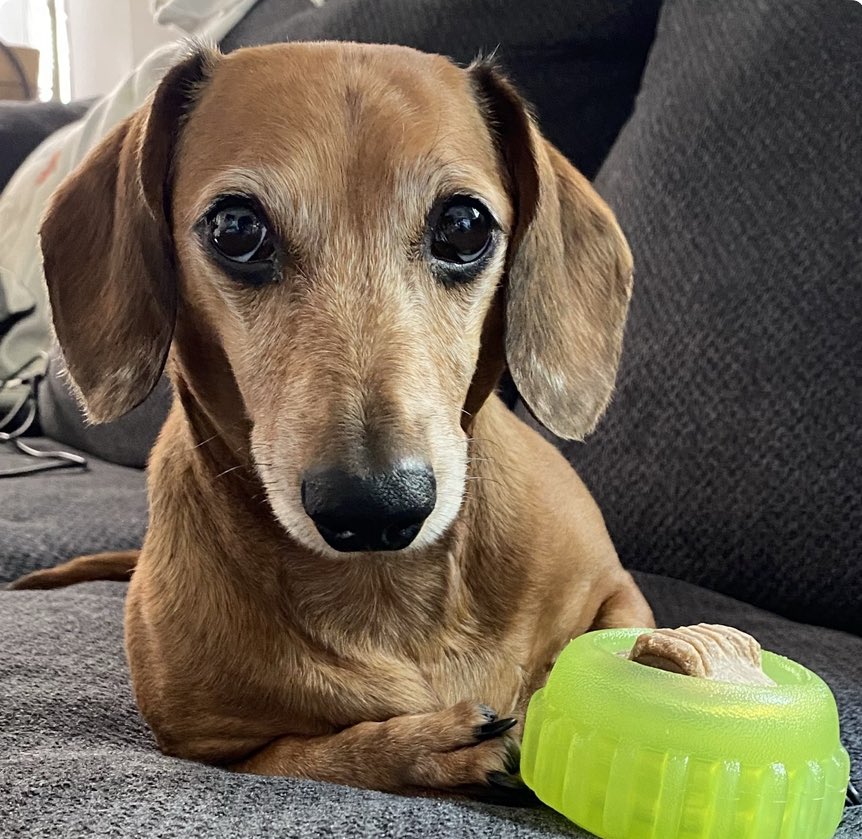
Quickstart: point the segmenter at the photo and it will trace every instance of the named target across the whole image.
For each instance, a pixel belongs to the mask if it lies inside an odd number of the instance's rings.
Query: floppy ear
[[[91,421],[99,423],[116,419],[143,401],[160,379],[172,338],[177,304],[177,294],[169,211],[169,181],[172,153],[183,118],[198,87],[208,75],[215,54],[199,48],[166,74],[149,102],[113,130],[59,186],[42,221],[40,233],[44,268],[55,330],[70,373]]]
[[[624,324],[632,285],[632,259],[626,241],[612,213],[588,182],[539,132],[525,105],[510,83],[487,62],[479,61],[469,69],[507,169],[516,212],[516,226],[511,239],[505,291],[505,355],[510,372],[526,404],[542,425],[565,439],[581,439],[593,429],[610,400],[620,357]]]

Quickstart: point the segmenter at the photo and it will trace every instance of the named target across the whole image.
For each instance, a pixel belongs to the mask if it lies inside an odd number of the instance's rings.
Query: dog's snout
[[[301,489],[303,507],[326,542],[334,549],[343,552],[366,551],[390,551],[404,549],[416,538],[424,522],[433,511],[436,501],[436,481],[430,466],[410,464],[379,474],[361,475],[334,468],[314,470],[305,474]]]

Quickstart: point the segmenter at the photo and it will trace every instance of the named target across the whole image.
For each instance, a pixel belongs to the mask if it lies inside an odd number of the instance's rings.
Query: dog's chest
[[[291,604],[301,604],[282,613],[283,631],[279,638],[278,677],[286,700],[320,711],[321,716],[339,727],[366,720],[383,720],[394,716],[443,709],[466,699],[487,704],[502,713],[515,709],[527,677],[524,672],[529,656],[521,633],[485,620],[485,613],[465,596],[462,582],[439,574],[439,565],[453,567],[452,558],[428,564],[434,572],[424,577],[416,568],[409,582],[396,577],[397,585],[383,572],[369,580],[370,570],[351,581],[356,597],[327,597],[310,584],[292,592]]]
[[[285,608],[277,601],[244,601],[233,586],[216,586],[212,576],[199,584],[210,593],[218,620],[202,618],[203,613],[182,609],[180,593],[163,588],[164,596],[151,603],[147,622],[160,640],[129,651],[140,699],[150,708],[163,709],[172,719],[182,718],[182,725],[206,734],[213,720],[229,720],[231,729],[256,737],[324,733],[362,722],[443,709],[464,700],[487,704],[503,715],[516,709],[528,677],[529,654],[515,635],[486,624],[474,610],[461,610],[454,620],[447,609],[426,609],[390,614],[379,600],[372,607],[358,603],[348,612],[341,597],[336,605],[304,597],[291,600],[304,608]]]

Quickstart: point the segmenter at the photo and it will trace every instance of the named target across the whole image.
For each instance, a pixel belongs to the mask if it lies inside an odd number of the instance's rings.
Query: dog
[[[140,551],[86,557],[24,577],[15,588],[48,588],[88,579],[129,579],[125,640],[135,698],[164,753],[258,774],[293,776],[403,793],[484,788],[516,774],[518,738],[527,702],[568,640],[592,628],[654,625],[649,606],[616,555],[596,503],[560,453],[504,406],[495,391],[506,368],[535,418],[562,438],[579,439],[592,430],[612,395],[632,281],[632,256],[613,215],[586,180],[540,133],[525,103],[492,61],[479,59],[467,68],[405,47],[322,42],[246,48],[225,56],[201,46],[168,72],[148,103],[113,131],[57,190],[43,221],[41,240],[54,324],[69,372],[92,422],[115,420],[146,398],[167,366],[175,401],[149,461],[150,529]]]

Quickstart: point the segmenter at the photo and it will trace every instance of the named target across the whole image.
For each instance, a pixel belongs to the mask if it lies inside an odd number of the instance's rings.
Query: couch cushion
[[[140,470],[119,467],[88,456],[88,470],[66,469],[28,476],[0,479],[0,584],[35,569],[54,565],[81,554],[138,547],[142,543],[147,521],[147,507],[144,472]],[[9,445],[0,445],[0,471],[22,468],[39,462],[15,452]],[[44,438],[27,439],[29,445],[46,450],[66,447]]]
[[[862,632],[862,575],[859,570],[859,535],[862,530],[862,424],[859,420],[862,318],[862,250],[859,233],[862,200],[862,120],[862,75],[859,71],[862,4],[825,1],[792,4],[730,0],[723,3],[668,3],[664,7],[636,108],[605,163],[596,184],[617,212],[635,254],[635,288],[616,400],[587,444],[566,444],[563,449],[596,495],[624,564],[685,579],[802,620]]]
[[[93,583],[54,592],[0,592],[0,810],[5,814],[0,834],[34,837],[54,836],[253,837],[275,835],[290,837],[357,836],[414,838],[425,837],[584,837],[583,833],[549,810],[513,810],[454,800],[412,799],[292,779],[245,776],[161,756],[133,704],[122,648],[123,583]],[[821,672],[839,696],[845,740],[854,760],[854,777],[858,779],[862,752],[862,700],[857,687],[862,679],[862,638],[794,623],[688,584],[643,575],[640,580],[663,623],[676,624],[705,620],[730,622],[757,633],[768,647],[790,654]],[[858,839],[862,825],[862,807],[848,812],[838,839]]]

